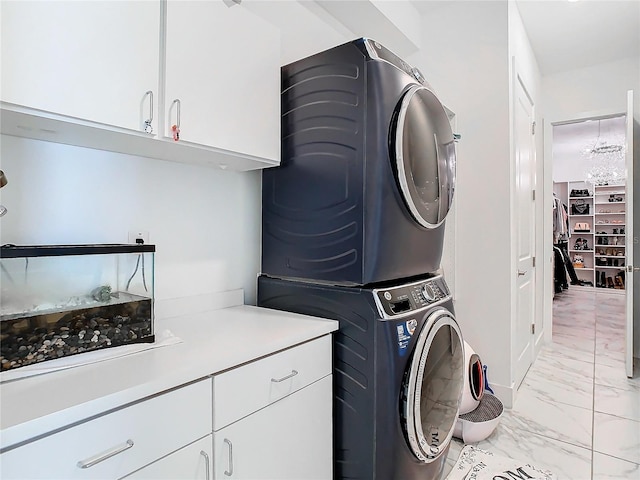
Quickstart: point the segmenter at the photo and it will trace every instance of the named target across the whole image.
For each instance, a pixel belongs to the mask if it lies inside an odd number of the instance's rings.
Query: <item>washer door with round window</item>
[[[401,412],[403,427],[410,449],[417,458],[426,464],[435,460],[445,451],[452,437],[458,413],[464,375],[464,349],[461,333],[457,324],[451,313],[444,309],[438,309],[429,315],[418,337],[409,366],[404,375],[401,404]]]
[[[456,158],[454,137],[449,119],[444,107],[432,91],[422,85],[414,85],[405,93],[396,111],[392,137],[392,156],[398,183],[406,204],[414,220],[424,228],[435,228],[443,222],[452,205],[455,183],[455,166]]]

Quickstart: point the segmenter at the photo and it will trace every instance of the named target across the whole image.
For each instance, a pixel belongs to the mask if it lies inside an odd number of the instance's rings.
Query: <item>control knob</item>
[[[423,285],[421,292],[424,298],[430,303],[436,300],[437,295],[436,292],[431,284],[428,283]]]

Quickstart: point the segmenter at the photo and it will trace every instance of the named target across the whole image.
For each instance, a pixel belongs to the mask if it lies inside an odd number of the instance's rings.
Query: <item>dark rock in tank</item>
[[[69,312],[60,312],[16,318],[2,322],[2,335],[0,339],[0,368],[4,371],[53,359],[101,349],[136,343],[150,343],[154,341],[152,321],[152,303],[150,299],[128,295],[136,300],[97,307],[81,309]]]

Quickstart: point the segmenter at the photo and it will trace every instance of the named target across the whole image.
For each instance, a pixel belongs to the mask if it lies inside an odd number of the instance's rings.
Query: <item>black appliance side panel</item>
[[[376,327],[378,316],[371,295],[357,288],[344,288],[340,291],[333,287],[307,284],[259,276],[258,281],[258,306],[338,320],[340,329],[333,334],[334,442],[334,478],[368,480],[379,478],[375,474],[376,457],[392,463],[388,452],[376,452],[376,438],[381,438],[383,443],[390,447],[394,442],[387,431],[382,437],[376,430],[376,383],[375,357],[376,353]]]
[[[281,122],[282,144],[281,167],[263,170],[263,201],[262,272],[271,276],[350,284],[362,284],[363,216],[364,139],[366,98],[366,62],[362,52],[353,44],[349,43],[296,62],[282,68]]]

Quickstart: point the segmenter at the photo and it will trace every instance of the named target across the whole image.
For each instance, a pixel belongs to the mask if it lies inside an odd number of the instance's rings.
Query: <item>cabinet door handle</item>
[[[175,104],[176,114],[176,124],[175,124],[179,129],[180,125],[180,117],[181,101],[178,99],[174,99],[172,103],[172,108]]]
[[[153,91],[149,90],[144,94],[149,97],[149,104],[150,108],[149,113],[149,117],[145,122],[145,132],[148,133],[152,133],[153,129],[152,125],[154,114],[154,104]]]
[[[79,461],[76,466],[83,469],[89,468],[103,461],[108,459],[129,449],[134,446],[134,442],[129,438],[123,445],[119,446],[100,454],[85,460]]]
[[[201,450],[200,454],[205,458],[206,466],[206,480],[210,480],[210,464],[209,455],[203,450]]]
[[[295,370],[292,370],[290,374],[286,376],[279,379],[271,378],[271,382],[278,383],[293,377],[297,375],[299,372]]]
[[[233,474],[233,459],[232,442],[229,440],[225,438],[223,441],[229,446],[228,453],[228,467],[229,469],[224,471],[225,476],[232,476]]]

